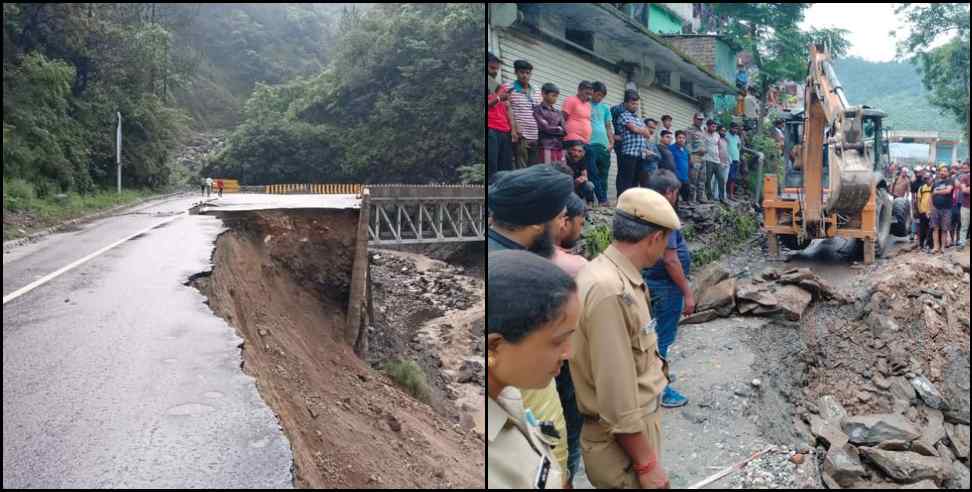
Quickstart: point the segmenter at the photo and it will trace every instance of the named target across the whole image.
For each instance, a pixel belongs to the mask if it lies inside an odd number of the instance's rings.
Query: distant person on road
[[[204,196],[206,195],[207,185],[207,183],[206,178],[201,178],[200,181],[201,191],[201,195]]]
[[[961,201],[962,197],[960,185],[961,169],[961,164],[956,162],[951,168],[951,176],[954,182],[953,187],[953,203],[950,234],[950,246],[954,247],[958,246],[962,237],[960,237],[961,227],[961,214],[962,206]]]
[[[919,176],[920,183],[916,192],[915,205],[919,224],[918,233],[918,247],[923,250],[930,251],[933,244],[931,233],[932,196],[934,180],[933,171],[922,169]]]
[[[933,186],[933,209],[931,213],[931,223],[933,230],[934,252],[942,255],[944,249],[950,247],[949,240],[949,232],[951,228],[951,220],[952,216],[954,180],[950,175],[948,167],[942,165],[939,170],[939,175]]]
[[[892,187],[892,195],[896,198],[902,198],[907,197],[911,184],[910,179],[907,172],[907,168],[902,167],[898,169],[897,175],[894,179]]]
[[[557,489],[570,484],[566,472],[550,448],[563,438],[551,422],[545,420],[525,405],[521,390],[541,390],[552,386],[555,378],[571,354],[571,339],[577,327],[580,305],[574,280],[550,262],[536,255],[523,251],[502,251],[490,253],[488,259],[487,292],[490,302],[487,311],[487,489]]]
[[[213,184],[213,180],[211,177],[207,177],[206,180],[206,196],[209,197],[212,189]]]
[[[223,187],[223,180],[221,179],[217,179],[216,181],[216,185],[218,193],[218,197],[222,197]]]
[[[959,236],[960,247],[964,247],[967,243],[969,236],[970,214],[970,166],[968,158],[962,166],[962,173],[958,179],[958,186],[960,191],[961,211],[961,226]]]

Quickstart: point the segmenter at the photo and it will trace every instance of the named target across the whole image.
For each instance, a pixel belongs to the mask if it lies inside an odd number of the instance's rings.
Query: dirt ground
[[[344,322],[350,278],[351,242],[356,219],[351,212],[329,212],[325,217],[288,211],[224,215],[228,230],[217,239],[211,275],[196,276],[192,282],[208,296],[213,311],[235,326],[245,341],[242,347],[244,372],[256,377],[261,395],[276,413],[294,451],[294,485],[304,488],[431,488],[446,487],[481,488],[484,484],[485,445],[478,435],[464,429],[428,405],[416,401],[385,376],[355,356],[350,347],[340,341],[340,328]]]
[[[888,258],[868,267],[835,255],[799,256],[789,263],[769,261],[757,242],[720,263],[737,278],[749,278],[768,270],[808,267],[855,300],[847,305],[824,302],[812,304],[800,323],[754,317],[736,317],[680,327],[679,338],[670,353],[676,388],[690,399],[689,405],[680,409],[663,409],[663,464],[675,488],[686,488],[771,446],[774,450],[707,488],[823,488],[820,470],[826,450],[816,444],[805,423],[818,396],[833,395],[853,415],[902,412],[920,428],[929,419],[919,400],[896,404],[881,378],[890,378],[898,370],[924,375],[940,389],[956,378],[968,388],[968,374],[963,381],[954,372],[954,354],[969,354],[969,250],[936,257],[910,251],[906,243],[896,245]],[[859,483],[863,487],[899,488],[879,472],[871,469],[870,481]],[[872,320],[872,313],[890,318],[898,329],[875,337],[874,329],[888,324]],[[801,466],[789,461],[796,452],[806,453]],[[574,487],[592,488],[582,473]],[[968,394],[964,395],[965,420],[968,414]],[[968,467],[956,460],[956,471]]]

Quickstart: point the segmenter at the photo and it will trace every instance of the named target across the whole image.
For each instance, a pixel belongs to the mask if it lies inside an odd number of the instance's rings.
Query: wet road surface
[[[3,487],[141,488],[283,488],[292,486],[290,445],[271,410],[261,400],[253,379],[242,373],[239,345],[242,341],[228,324],[211,313],[201,294],[184,284],[191,275],[209,270],[214,239],[224,229],[218,218],[205,215],[183,215],[124,243],[3,305]],[[199,197],[195,196],[157,203],[82,226],[79,231],[57,234],[4,254],[4,295],[122,238],[188,209]],[[225,202],[243,203],[267,197],[227,196]]]

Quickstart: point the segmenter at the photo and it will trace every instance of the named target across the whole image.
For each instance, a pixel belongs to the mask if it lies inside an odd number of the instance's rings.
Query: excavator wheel
[[[891,233],[898,237],[906,237],[910,235],[912,223],[911,204],[908,198],[896,198],[893,203],[893,223],[891,229]]]
[[[793,235],[787,235],[783,236],[780,236],[780,244],[786,248],[792,251],[801,251],[805,249],[810,245],[811,241],[810,239],[805,239],[801,241],[797,236]]]
[[[877,257],[883,257],[887,251],[890,244],[890,235],[892,223],[894,220],[894,213],[893,199],[886,189],[880,188],[877,191],[877,208],[876,212],[877,226],[877,238],[874,242],[874,252]],[[865,244],[865,264],[868,250],[867,244]]]

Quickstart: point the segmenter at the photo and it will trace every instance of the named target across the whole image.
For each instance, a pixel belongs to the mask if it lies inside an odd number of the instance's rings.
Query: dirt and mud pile
[[[484,441],[399,389],[391,380],[358,358],[342,339],[349,292],[356,213],[350,210],[228,212],[221,215],[228,228],[216,241],[212,273],[194,276],[191,282],[206,294],[213,311],[234,326],[245,340],[242,349],[244,371],[256,378],[262,398],[273,408],[293,447],[296,487],[398,488],[483,487]]]
[[[944,256],[931,256],[921,253],[907,253],[864,270],[854,304],[821,303],[811,306],[801,324],[804,349],[796,365],[807,368],[806,383],[797,411],[807,440],[819,445],[824,483],[832,487],[895,487],[918,484],[922,487],[969,488],[969,271],[967,251]]]
[[[423,370],[431,386],[431,405],[465,429],[482,430],[481,413],[485,395],[484,381],[485,293],[482,271],[482,248],[453,246],[450,251],[440,250],[436,256],[449,259],[454,264],[403,251],[377,250],[370,251],[374,312],[374,326],[369,329],[369,348],[368,361],[375,367],[396,359],[414,360]]]

